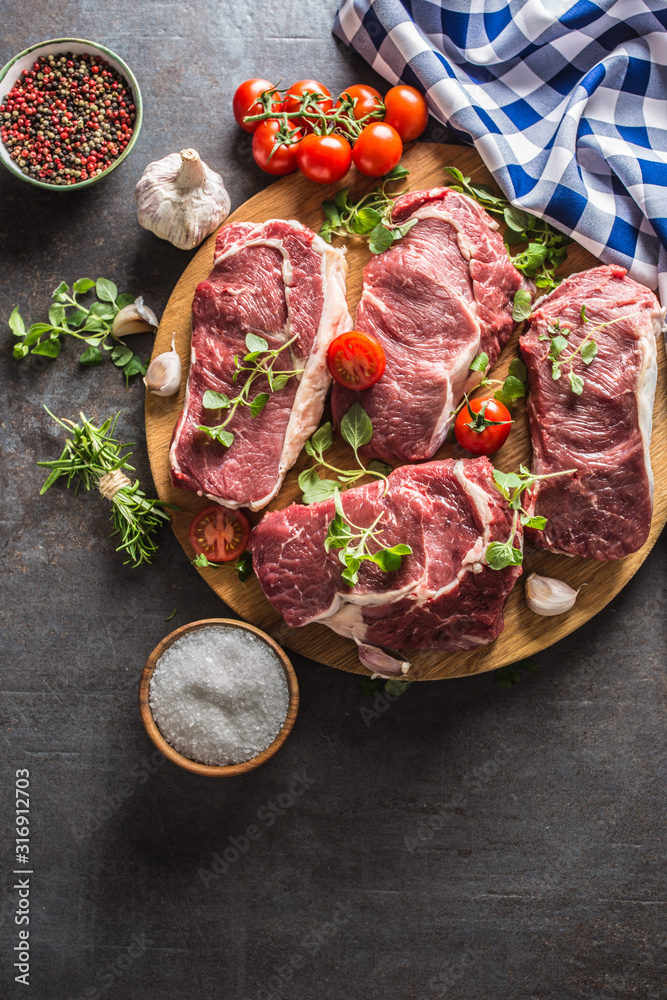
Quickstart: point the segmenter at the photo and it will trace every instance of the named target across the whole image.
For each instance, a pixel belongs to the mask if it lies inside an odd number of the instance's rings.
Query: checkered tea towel
[[[467,141],[471,140],[507,197],[516,205],[550,221],[605,262],[627,266],[631,276],[655,290],[660,280],[663,304],[667,298],[667,4],[661,0],[389,0],[343,0],[336,17],[333,31],[391,83],[404,82],[424,91],[432,114]]]

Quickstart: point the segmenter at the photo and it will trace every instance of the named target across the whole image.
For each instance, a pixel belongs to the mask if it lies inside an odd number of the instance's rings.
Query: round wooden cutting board
[[[606,563],[556,555],[526,547],[524,573],[508,599],[505,610],[505,629],[498,639],[483,648],[452,654],[423,650],[405,653],[414,665],[410,676],[421,680],[454,677],[488,671],[536,653],[584,624],[607,604],[632,577],[646,557],[667,520],[667,375],[663,337],[658,344],[659,369],[651,452],[655,481],[655,506],[651,534],[642,550],[617,562]],[[208,276],[212,266],[215,236],[210,237],[187,267],[167,304],[155,341],[153,357],[170,349],[173,334],[183,365],[183,380],[178,396],[162,398],[146,393],[146,433],[152,472],[159,497],[183,509],[172,516],[172,526],[189,560],[195,557],[187,535],[192,516],[209,503],[193,494],[170,485],[168,454],[173,429],[182,408],[189,365],[192,301],[197,284]],[[274,636],[280,643],[312,659],[353,673],[367,673],[357,658],[355,644],[317,623],[297,630],[287,626],[265,598],[255,577],[241,585],[231,566],[199,570],[209,586],[243,618]],[[346,183],[321,188],[296,173],[278,181],[243,204],[226,221],[262,222],[270,218],[295,219],[318,231],[323,221],[321,203]],[[494,183],[476,151],[465,147],[418,143],[406,151],[402,162],[411,170],[406,189],[416,190],[448,183],[443,166],[454,165],[478,182]],[[530,612],[524,601],[524,582],[532,571],[564,580],[576,589],[585,584],[571,613],[546,619]],[[493,457],[494,465],[504,471],[515,471],[521,461],[530,467],[531,449],[524,401],[515,405],[515,424],[507,444]],[[361,292],[363,268],[370,256],[365,240],[350,238],[348,245],[348,305],[353,318]],[[270,509],[282,508],[301,498],[296,476],[313,461],[303,451]],[[574,243],[560,272],[563,276],[600,263]],[[503,378],[517,350],[517,330],[494,368],[493,376]],[[341,467],[353,467],[352,451],[339,439],[328,460]],[[351,174],[352,195],[356,197],[375,186],[372,181]],[[447,442],[434,457],[464,457],[468,453]],[[254,524],[262,517],[261,512],[248,515]]]

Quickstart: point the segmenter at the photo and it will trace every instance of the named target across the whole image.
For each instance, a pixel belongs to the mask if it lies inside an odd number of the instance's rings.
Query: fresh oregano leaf
[[[103,355],[97,346],[89,346],[85,352],[79,358],[81,364],[85,366],[93,366],[103,362]]]
[[[251,416],[254,418],[260,414],[270,399],[270,393],[259,393],[253,400],[250,405]]]
[[[17,305],[13,310],[8,321],[9,326],[15,336],[19,337],[23,337],[26,331],[24,322],[19,312],[19,308]]]
[[[384,224],[380,223],[372,230],[369,243],[369,249],[371,253],[378,254],[390,248],[394,241],[394,237],[392,231],[385,226]]]
[[[489,358],[487,354],[483,352],[473,360],[469,367],[471,371],[485,372],[489,365]]]
[[[73,287],[73,292],[76,294],[84,294],[97,285],[96,282],[87,278],[82,278],[74,282]],[[130,301],[134,301],[133,297]]]
[[[582,360],[586,365],[590,365],[597,355],[598,353],[598,346],[595,340],[587,340],[582,346],[580,352]]]
[[[226,394],[217,392],[212,390],[208,390],[203,394],[202,401],[203,407],[207,409],[224,409],[229,407],[231,402],[229,398]]]
[[[113,303],[116,301],[118,294],[117,286],[111,281],[105,278],[98,278],[96,282],[96,295],[101,301]]]
[[[233,433],[226,430],[220,425],[210,427],[210,426],[201,425],[196,428],[227,448],[229,448],[233,442],[234,438]]]
[[[33,347],[31,352],[32,354],[55,358],[59,355],[61,348],[59,340],[49,339]]]
[[[356,451],[361,447],[369,443],[373,433],[373,425],[367,413],[359,403],[354,403],[344,416],[341,422],[341,434],[345,441]]]
[[[570,370],[568,374],[568,378],[571,389],[576,395],[580,395],[583,393],[584,385],[584,379],[579,375]]]
[[[532,308],[532,301],[530,293],[525,289],[521,288],[516,291],[514,296],[512,317],[515,322],[521,322],[527,319],[531,316]]]
[[[498,542],[494,542],[489,544],[486,549],[486,560],[489,566],[495,570],[500,570],[513,565],[521,565],[523,560],[522,550],[514,547],[509,541],[504,543]]]

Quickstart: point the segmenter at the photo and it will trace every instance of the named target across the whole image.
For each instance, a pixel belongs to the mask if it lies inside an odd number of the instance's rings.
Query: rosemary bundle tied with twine
[[[124,451],[130,445],[120,443],[113,435],[120,413],[96,427],[80,412],[80,425],[68,419],[61,420],[45,407],[50,416],[72,436],[66,441],[61,457],[54,461],[43,461],[36,464],[51,470],[39,493],[43,495],[60,477],[67,477],[67,488],[74,482],[75,491],[97,489],[112,505],[111,519],[113,526],[112,537],[120,535],[120,543],[115,550],[127,554],[126,562],[135,568],[144,563],[149,563],[157,549],[156,533],[162,523],[169,520],[168,508],[177,509],[172,505],[156,499],[147,499],[138,481],[132,481],[126,473],[135,471],[129,460],[131,452]]]

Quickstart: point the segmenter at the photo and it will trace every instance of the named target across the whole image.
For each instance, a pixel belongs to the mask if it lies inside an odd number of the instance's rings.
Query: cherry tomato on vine
[[[361,84],[355,84],[343,91],[336,103],[336,107],[340,107],[342,98],[347,94],[351,100],[355,101],[353,113],[354,118],[358,120],[375,111],[382,107],[382,98],[379,92],[374,88],[370,86]]]
[[[263,92],[267,91],[271,93],[270,110],[281,111],[281,98],[271,82],[263,79],[254,78],[245,81],[239,85],[234,95],[232,104],[234,117],[238,125],[247,132],[253,134],[261,122],[244,123],[243,119],[247,116],[262,114],[265,110],[259,98]]]
[[[212,504],[196,514],[190,525],[189,536],[191,544],[197,555],[204,554],[211,562],[225,562],[235,560],[246,548],[250,533],[250,524],[243,513],[223,507],[217,504]]]
[[[371,122],[363,128],[353,147],[352,158],[355,165],[363,174],[374,177],[381,176],[391,171],[399,163],[403,150],[402,141],[394,128],[384,122]]]
[[[332,378],[340,385],[351,390],[360,391],[370,387],[380,379],[385,370],[386,360],[383,348],[379,341],[371,335],[359,330],[352,330],[341,334],[332,341],[327,352],[327,365]]]
[[[282,110],[290,114],[301,110],[302,97],[307,93],[317,93],[323,96],[316,101],[318,109],[324,112],[330,111],[333,106],[331,92],[320,82],[310,79],[306,79],[297,82],[290,87],[283,97]],[[303,121],[300,125],[305,133],[313,130],[310,123]]]
[[[384,101],[386,109],[384,121],[396,130],[404,143],[416,139],[425,130],[428,120],[428,108],[424,96],[415,88],[405,85],[399,85],[390,89],[385,96]]]
[[[297,155],[297,163],[300,170],[309,180],[322,184],[327,184],[339,181],[349,170],[352,158],[352,150],[350,144],[344,137],[336,135],[317,135],[312,133],[305,136],[299,144]]]
[[[261,168],[272,175],[281,176],[294,172],[297,168],[297,158],[298,144],[302,137],[302,133],[298,132],[294,137],[296,141],[291,144],[281,143],[272,155],[275,142],[275,137],[281,126],[281,121],[270,119],[261,123],[253,135],[252,150],[255,161]],[[294,123],[288,122],[288,128],[295,128]]]
[[[461,446],[475,455],[491,455],[500,449],[509,436],[512,420],[508,409],[503,403],[493,398],[476,398],[465,402],[457,416],[454,427],[455,437]]]

